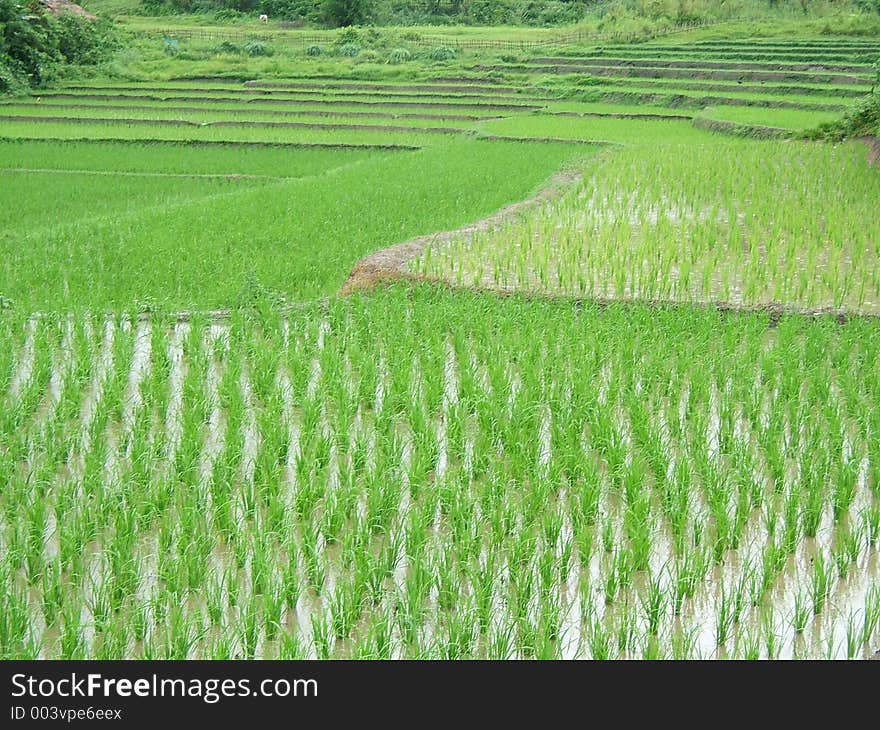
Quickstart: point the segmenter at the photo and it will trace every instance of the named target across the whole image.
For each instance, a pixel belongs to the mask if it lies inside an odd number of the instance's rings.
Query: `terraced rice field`
[[[248,81],[83,82],[0,103],[0,504],[0,657],[97,658],[297,657],[416,658],[864,658],[880,649],[880,281],[878,267],[880,173],[859,141],[836,146],[799,141],[796,133],[834,119],[870,85],[880,41],[825,38],[565,48],[544,57],[458,63],[408,81],[321,75],[320,67],[298,67],[299,75]]]

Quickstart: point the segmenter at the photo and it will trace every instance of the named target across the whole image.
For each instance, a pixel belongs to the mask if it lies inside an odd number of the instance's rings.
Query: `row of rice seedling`
[[[208,104],[215,103],[227,105],[243,103],[256,108],[287,107],[294,106],[308,108],[327,108],[336,107],[351,110],[375,109],[380,110],[400,109],[405,110],[456,110],[465,113],[490,113],[500,111],[528,111],[540,108],[543,104],[529,104],[519,100],[515,103],[501,103],[488,98],[485,102],[429,99],[418,97],[410,101],[404,101],[385,98],[342,98],[336,99],[256,97],[252,98],[193,96],[168,97],[148,94],[74,94],[60,91],[49,94],[45,93],[38,98],[50,102],[58,100],[68,103],[76,101],[91,103],[97,101],[123,104],[142,103],[172,103],[176,105]]]
[[[523,87],[506,84],[481,84],[473,82],[454,83],[425,81],[417,83],[396,81],[386,81],[380,82],[355,80],[295,78],[282,80],[256,80],[245,82],[245,87],[256,89],[273,91],[279,89],[297,90],[364,91],[374,92],[395,91],[442,93],[478,93],[484,95],[523,95]]]
[[[56,172],[2,166],[0,162],[6,184],[0,186],[0,228],[5,248],[20,245],[24,236],[44,233],[63,222],[67,225],[80,221],[96,221],[108,216],[112,218],[152,209],[157,210],[186,201],[194,201],[226,191],[258,188],[260,180],[249,179],[203,178],[156,176],[94,176],[77,172],[60,176]],[[15,256],[6,258],[4,266],[11,278],[15,275]],[[26,164],[40,164],[36,159],[29,159]]]
[[[140,122],[128,123],[124,121],[91,123],[87,120],[41,121],[37,118],[28,118],[21,121],[3,121],[2,132],[4,138],[79,140],[143,140],[156,141],[278,144],[301,145],[306,144],[329,145],[348,145],[369,147],[400,146],[419,147],[435,143],[437,135],[424,132],[415,127],[392,131],[379,129],[353,129],[347,130],[312,128],[288,129],[268,126],[252,127],[198,126],[190,124],[152,124]]]
[[[693,113],[684,109],[673,109],[668,107],[643,104],[632,104],[568,101],[549,102],[541,112],[548,113],[596,115],[647,116],[688,116]]]
[[[445,136],[446,142],[419,151],[367,156],[310,178],[270,181],[258,186],[229,183],[212,195],[159,207],[126,210],[123,214],[67,222],[48,213],[41,227],[11,225],[0,242],[0,292],[24,311],[144,306],[167,307],[181,310],[224,308],[269,290],[274,297],[297,300],[329,295],[341,286],[357,259],[372,251],[427,232],[455,228],[528,196],[574,155],[585,151],[571,145],[498,143]],[[65,185],[58,174],[45,176],[55,185]],[[30,125],[26,132],[32,135],[38,125]]]
[[[330,117],[409,119],[446,122],[477,121],[499,115],[498,113],[488,114],[472,114],[437,111],[433,112],[403,111],[394,108],[383,111],[381,107],[348,109],[341,107],[323,108],[275,105],[258,109],[252,105],[239,105],[219,106],[214,104],[194,103],[181,106],[176,104],[102,101],[84,103],[67,99],[49,100],[20,101],[0,103],[0,111],[11,109],[42,109],[46,115],[62,110],[105,110],[111,114],[120,114],[127,110],[140,112],[201,114],[225,118],[226,115],[244,116],[255,119],[283,119],[288,116],[315,118]]]
[[[222,113],[198,111],[186,112],[158,110],[78,109],[48,109],[39,106],[0,106],[0,121],[12,123],[26,121],[54,123],[62,122],[72,124],[112,124],[214,127],[268,129],[341,130],[370,132],[374,131],[407,132],[411,130],[426,134],[452,134],[466,132],[468,122],[412,118],[395,119],[387,117],[351,118],[340,116],[314,118],[310,116],[282,115],[272,118],[251,116],[245,109],[240,113],[230,112]]]
[[[0,494],[0,644],[4,658],[356,657],[363,658],[862,657],[880,642],[878,445],[880,338],[874,323],[831,324],[786,317],[772,330],[767,316],[586,306],[391,288],[368,299],[336,300],[280,315],[269,308],[219,324],[196,317],[186,324],[122,317],[6,318],[2,322],[0,458],[6,488]]]
[[[374,92],[367,90],[359,91],[323,90],[262,91],[257,89],[223,90],[215,93],[210,90],[184,91],[159,89],[155,91],[135,88],[118,91],[112,91],[98,87],[76,90],[63,90],[41,93],[40,97],[87,98],[100,98],[104,97],[129,99],[146,98],[165,101],[188,100],[205,102],[215,100],[224,102],[237,101],[252,103],[259,101],[283,101],[290,102],[311,101],[343,102],[347,101],[398,102],[426,102],[454,104],[459,103],[472,104],[485,103],[489,105],[517,105],[546,100],[537,94],[504,96],[491,94],[471,93],[394,92],[390,91]]]
[[[837,308],[880,314],[880,278],[878,264],[879,217],[875,214],[880,182],[859,142],[837,147],[791,143],[732,142],[726,143],[629,147],[607,152],[585,167],[583,181],[567,195],[490,231],[430,248],[413,270],[460,284],[505,289],[524,289],[583,297],[701,302],[723,301],[735,305],[785,304],[803,308]]]
[[[230,176],[307,177],[361,161],[383,153],[364,149],[307,149],[287,147],[265,147],[243,146],[237,147],[205,146],[199,147],[170,143],[139,144],[126,141],[116,143],[61,141],[0,141],[0,168],[82,171],[113,173],[134,173],[195,176],[206,175]],[[93,197],[102,199],[110,192],[98,189]],[[53,191],[53,198],[64,194]]]

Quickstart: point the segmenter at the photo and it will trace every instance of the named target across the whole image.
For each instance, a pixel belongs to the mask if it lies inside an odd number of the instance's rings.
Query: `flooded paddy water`
[[[511,339],[516,315],[500,315],[489,330],[455,311],[432,332],[425,303],[390,295],[373,310],[353,300],[270,317],[177,323],[145,318],[31,318],[10,334],[11,358],[5,377],[2,467],[9,485],[0,500],[6,623],[3,644],[9,655],[55,657],[614,657],[863,658],[877,650],[880,615],[880,508],[876,443],[879,337],[842,326],[786,320],[775,329],[754,315],[724,323],[707,314],[691,328],[663,314],[586,313],[570,306],[535,305],[543,339]],[[397,336],[374,327],[389,315],[398,322]]]

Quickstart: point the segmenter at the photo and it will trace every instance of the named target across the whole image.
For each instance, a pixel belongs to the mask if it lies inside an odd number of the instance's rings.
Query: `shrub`
[[[341,30],[336,39],[336,45],[340,46],[347,44],[358,44],[360,41],[360,36],[358,30],[352,27],[346,27]]]
[[[336,27],[346,27],[366,23],[370,12],[370,4],[368,0],[325,0],[323,10],[326,22]]]
[[[406,49],[402,48],[395,48],[388,54],[388,62],[392,64],[399,64],[410,60],[411,56],[410,52]]]
[[[321,56],[323,53],[323,48],[319,45],[311,45],[306,49],[306,53],[308,56],[315,57]]]
[[[241,48],[237,45],[229,41],[225,41],[217,46],[216,51],[219,54],[237,54],[241,53]]]
[[[105,60],[115,45],[110,24],[102,21],[95,22],[70,14],[56,17],[44,11],[40,5],[25,7],[16,0],[0,0],[0,91],[8,93],[27,85],[36,86],[46,83],[62,65],[91,65]]]
[[[382,61],[382,58],[379,52],[371,49],[362,52],[357,58],[357,63],[378,63]]]
[[[857,5],[862,9],[868,12],[874,12],[880,14],[880,0],[857,0]]]
[[[274,51],[269,45],[261,41],[252,40],[245,43],[244,50],[249,56],[256,57],[265,57],[273,55]]]
[[[233,8],[220,8],[214,12],[214,18],[218,21],[225,22],[241,20],[245,15],[239,11]]]
[[[513,23],[513,16],[510,7],[495,0],[471,0],[468,6],[468,15],[471,21],[479,25],[500,25]]]
[[[339,56],[348,57],[355,57],[359,55],[361,51],[361,47],[354,43],[347,43],[340,45],[337,52]]]
[[[428,57],[433,61],[446,61],[455,59],[456,53],[454,49],[447,47],[439,47],[431,50]]]
[[[17,94],[22,93],[26,90],[27,86],[22,80],[0,57],[0,94]]]
[[[178,56],[180,49],[180,45],[178,39],[167,38],[163,38],[163,50],[166,56]]]

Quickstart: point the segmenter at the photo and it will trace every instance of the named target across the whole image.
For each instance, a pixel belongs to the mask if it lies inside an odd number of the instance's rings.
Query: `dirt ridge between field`
[[[407,264],[421,255],[433,244],[444,243],[461,236],[467,236],[493,229],[527,209],[559,197],[583,179],[583,173],[570,170],[564,170],[555,174],[546,185],[529,198],[509,204],[490,215],[458,229],[420,236],[405,242],[371,253],[357,262],[339,292],[340,296],[347,296],[357,291],[369,290],[379,284],[401,279],[425,281],[426,277],[407,271]]]

